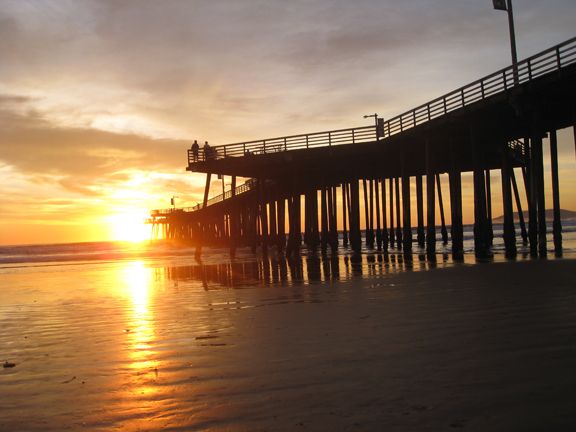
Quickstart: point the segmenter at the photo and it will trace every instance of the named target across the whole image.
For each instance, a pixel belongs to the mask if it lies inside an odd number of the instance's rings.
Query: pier
[[[493,240],[491,172],[500,171],[504,243],[507,257],[515,257],[518,240],[528,245],[532,256],[546,256],[547,248],[543,139],[549,138],[552,177],[553,239],[555,253],[560,256],[562,252],[557,146],[557,130],[576,126],[576,37],[508,67],[390,119],[376,119],[374,126],[368,126],[255,140],[212,147],[210,152],[188,150],[187,171],[207,174],[203,202],[192,208],[153,210],[149,219],[157,236],[189,242],[196,245],[198,255],[202,246],[215,245],[229,247],[233,256],[237,247],[260,248],[264,254],[273,247],[289,256],[297,254],[304,243],[309,250],[335,251],[340,243],[358,253],[363,246],[387,252],[392,247],[411,257],[414,242],[422,247],[431,259],[435,258],[437,241],[450,245],[455,260],[463,255],[463,212],[462,173],[473,173],[474,251],[478,257],[488,257]],[[212,176],[230,177],[232,189],[209,199]],[[522,208],[519,182],[524,185],[526,208]],[[516,235],[515,211],[519,214],[520,239]],[[417,225],[412,227],[412,212],[416,214]]]

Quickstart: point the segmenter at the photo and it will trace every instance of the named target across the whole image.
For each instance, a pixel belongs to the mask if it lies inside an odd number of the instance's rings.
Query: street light
[[[518,73],[517,60],[517,55],[515,35],[514,22],[513,13],[512,0],[493,0],[494,9],[499,10],[508,11],[508,16],[510,37],[511,49],[512,60],[514,79],[514,84],[517,85],[519,81]]]
[[[364,115],[363,118],[369,118],[373,117],[375,120],[376,133],[377,141],[380,137],[384,137],[384,122],[383,118],[378,118],[378,113],[373,113],[375,114],[368,115]]]

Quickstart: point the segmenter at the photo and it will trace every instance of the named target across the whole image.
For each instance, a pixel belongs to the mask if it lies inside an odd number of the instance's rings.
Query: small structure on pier
[[[488,256],[493,237],[492,216],[491,170],[501,171],[504,242],[507,256],[516,256],[515,204],[518,213],[522,240],[528,244],[532,255],[545,255],[547,251],[543,159],[543,138],[549,135],[550,141],[554,218],[553,235],[556,254],[562,251],[556,130],[576,125],[576,37],[507,68],[503,69],[398,116],[371,126],[282,137],[217,146],[206,153],[188,150],[188,171],[206,173],[206,187],[203,202],[192,209],[153,210],[150,221],[156,227],[162,227],[165,237],[190,241],[196,244],[229,246],[232,252],[239,246],[261,247],[264,252],[272,245],[289,255],[297,253],[303,241],[310,249],[335,250],[340,240],[338,233],[342,231],[342,243],[357,252],[361,250],[363,238],[367,247],[386,251],[395,246],[411,256],[413,241],[411,179],[415,179],[417,223],[415,239],[431,258],[435,257],[438,222],[442,241],[450,244],[455,258],[463,255],[462,172],[473,172],[474,246],[477,256]],[[208,200],[212,174],[232,177],[232,190]],[[446,224],[440,174],[447,173],[449,182],[450,236]],[[528,208],[522,209],[515,169],[522,175]],[[237,187],[236,178],[250,178],[248,182]],[[361,234],[361,207],[365,222],[365,235]],[[528,227],[525,226],[524,209],[528,215]],[[440,221],[436,221],[436,210],[439,206]],[[422,195],[426,181],[426,197]]]

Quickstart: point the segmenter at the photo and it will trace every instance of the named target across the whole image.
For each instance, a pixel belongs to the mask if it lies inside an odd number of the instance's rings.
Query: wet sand
[[[171,280],[165,267],[140,262],[29,269],[0,273],[0,359],[16,363],[16,367],[0,369],[0,431],[124,430],[224,430],[228,431],[361,430],[422,431],[455,430],[484,431],[540,431],[573,430],[576,423],[576,259],[464,265],[347,282],[228,289],[191,280]]]

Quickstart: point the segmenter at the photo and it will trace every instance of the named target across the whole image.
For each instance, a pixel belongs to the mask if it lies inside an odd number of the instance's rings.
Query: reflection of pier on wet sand
[[[250,261],[231,261],[223,263],[183,265],[163,268],[157,271],[165,272],[167,278],[176,281],[200,281],[206,289],[237,288],[247,288],[261,286],[278,286],[324,282],[336,282],[387,276],[406,271],[416,271],[432,269],[444,265],[448,266],[454,264],[447,254],[442,254],[440,260],[431,262],[421,256],[416,260],[406,260],[402,254],[391,254],[373,253],[360,255],[332,254],[327,255],[313,254],[287,259],[281,256],[276,258],[266,256]]]

